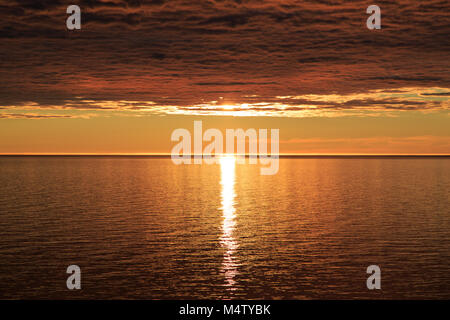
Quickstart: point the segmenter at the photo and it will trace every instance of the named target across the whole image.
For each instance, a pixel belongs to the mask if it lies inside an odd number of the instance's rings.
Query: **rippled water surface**
[[[450,159],[440,159],[281,159],[279,173],[273,176],[262,176],[257,165],[240,165],[232,158],[225,158],[217,165],[174,165],[170,159],[117,157],[0,157],[0,298],[107,298],[185,299],[192,298],[228,299],[389,298],[450,298]],[[80,265],[82,273],[82,290],[69,292],[66,287],[66,267],[72,264]],[[369,291],[366,286],[366,267],[373,264],[381,266],[381,290]]]

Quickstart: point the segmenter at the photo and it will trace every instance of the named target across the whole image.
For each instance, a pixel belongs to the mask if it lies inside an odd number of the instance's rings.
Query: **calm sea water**
[[[0,157],[0,298],[72,298],[219,299],[242,298],[246,299],[401,298],[450,298],[450,159],[281,159],[279,173],[273,176],[261,176],[258,165],[239,165],[228,157],[218,165],[175,166],[170,159],[146,158],[41,157]],[[82,290],[70,292],[66,287],[66,268],[73,263],[81,267]],[[381,266],[381,290],[369,291],[366,286],[366,267],[373,264]]]

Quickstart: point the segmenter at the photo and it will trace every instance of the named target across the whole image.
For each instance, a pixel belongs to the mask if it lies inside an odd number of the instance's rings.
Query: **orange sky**
[[[450,154],[449,100],[450,92],[449,3],[435,0],[426,3],[407,0],[379,4],[382,12],[382,30],[366,29],[366,1],[301,2],[292,0],[202,1],[183,1],[179,0],[148,2],[118,0],[89,2],[83,1],[0,1],[0,35],[2,43],[0,52],[0,153],[169,153],[174,144],[170,140],[171,132],[178,128],[192,129],[194,120],[203,120],[204,128],[280,129],[280,152],[307,154]],[[65,26],[66,6],[78,3],[82,12],[82,30],[68,31]]]
[[[172,131],[178,128],[186,128],[193,134],[193,120],[202,120],[204,131],[209,128],[219,128],[225,137],[225,128],[253,128],[280,129],[280,153],[321,154],[449,154],[450,146],[448,115],[442,114],[422,114],[409,112],[405,114],[393,117],[344,117],[328,118],[314,117],[308,118],[203,116],[199,117],[189,116],[163,116],[125,117],[121,116],[109,117],[54,119],[16,119],[0,120],[0,147],[3,153],[169,153],[176,143],[170,140]]]

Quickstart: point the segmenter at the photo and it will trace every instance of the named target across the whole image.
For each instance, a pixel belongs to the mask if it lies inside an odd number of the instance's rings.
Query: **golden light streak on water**
[[[236,217],[234,204],[236,195],[234,190],[235,180],[235,156],[225,156],[220,158],[221,176],[221,209],[223,213],[222,234],[220,241],[222,246],[225,250],[222,265],[222,269],[225,279],[225,285],[228,290],[232,291],[236,290],[236,282],[235,278],[238,272],[239,263],[235,255],[235,253],[239,245],[233,234],[235,229],[236,223],[235,219]]]

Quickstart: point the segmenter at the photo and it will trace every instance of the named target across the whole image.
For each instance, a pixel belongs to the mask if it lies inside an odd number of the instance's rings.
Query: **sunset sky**
[[[280,152],[306,154],[450,154],[450,2],[446,0],[412,1],[335,1],[253,0],[153,0],[62,1],[0,0],[0,153],[168,153],[174,145],[170,140],[171,132],[178,128],[193,129],[193,120],[203,120],[204,128],[280,129]],[[66,27],[66,7],[72,4],[81,6],[82,30],[69,31]],[[382,30],[368,30],[366,8],[374,3],[381,7]]]

